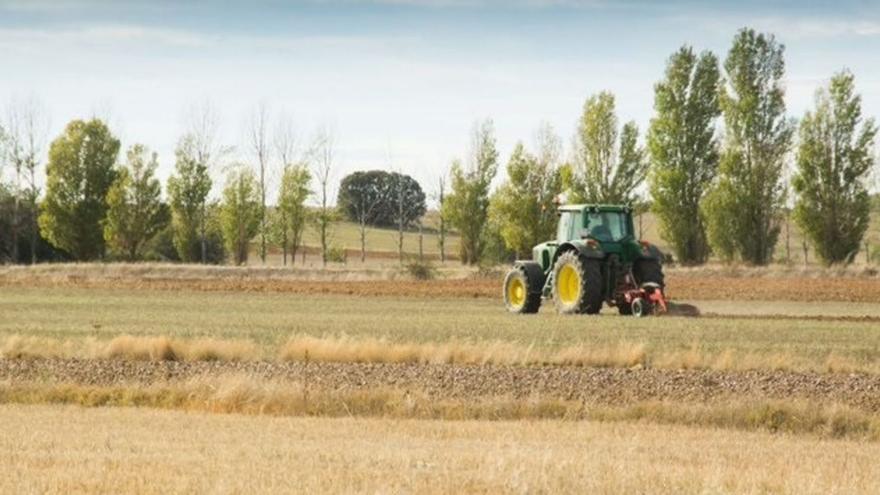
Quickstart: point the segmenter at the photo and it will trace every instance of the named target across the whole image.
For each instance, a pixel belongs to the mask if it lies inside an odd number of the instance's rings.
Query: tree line
[[[217,143],[217,116],[210,106],[195,108],[190,129],[181,136],[176,147],[174,169],[164,188],[156,176],[158,157],[143,144],[132,144],[121,157],[120,142],[102,119],[74,120],[48,145],[45,191],[40,191],[36,179],[41,150],[39,129],[19,127],[19,115],[34,123],[46,116],[31,100],[25,106],[15,102],[10,108],[8,124],[0,127],[3,156],[15,171],[11,184],[0,184],[0,261],[29,262],[48,260],[158,260],[209,263],[246,263],[255,238],[261,260],[265,262],[268,244],[280,247],[285,265],[301,252],[305,260],[303,239],[306,228],[312,226],[319,235],[323,264],[338,256],[331,244],[333,224],[346,215],[362,224],[362,260],[365,253],[365,225],[399,226],[401,255],[403,231],[418,223],[426,211],[425,195],[418,183],[408,175],[379,171],[354,173],[341,180],[338,206],[331,203],[330,185],[334,164],[334,137],[326,130],[320,130],[310,142],[298,147],[289,121],[284,118],[270,134],[266,106],[257,106],[246,135],[254,157],[252,164],[226,159],[232,148]],[[209,198],[214,184],[212,171],[219,167],[226,175],[219,201]],[[265,202],[272,172],[277,172],[277,203],[271,208]]]
[[[654,115],[642,139],[636,122],[619,122],[614,94],[605,90],[586,99],[568,152],[554,129],[545,123],[537,129],[530,147],[519,141],[506,162],[506,179],[493,190],[500,163],[492,120],[477,122],[472,129],[469,151],[438,178],[440,256],[445,258],[446,231],[451,227],[460,235],[460,260],[468,265],[528,256],[533,245],[553,237],[556,224],[555,201],[561,194],[569,202],[628,204],[653,211],[675,259],[686,264],[700,264],[712,256],[759,265],[770,263],[785,219],[790,215],[822,263],[851,263],[865,238],[872,206],[867,183],[876,166],[874,147],[877,129],[874,119],[864,117],[852,72],[841,70],[816,92],[814,106],[798,122],[786,114],[784,46],[771,35],[744,28],[736,34],[723,62],[714,53],[683,46],[669,57],[663,77],[654,85]],[[267,105],[258,105],[248,122],[247,143],[251,163],[227,160],[231,150],[217,141],[217,116],[209,106],[196,111],[176,147],[174,170],[164,189],[156,177],[157,155],[140,143],[129,147],[120,161],[120,142],[101,119],[72,121],[48,147],[45,192],[37,188],[45,116],[33,101],[13,104],[0,130],[0,148],[13,180],[0,186],[0,259],[17,262],[59,259],[157,259],[209,263],[246,263],[252,241],[258,240],[260,259],[265,262],[268,245],[280,246],[285,264],[302,252],[305,228],[313,228],[319,240],[323,264],[334,258],[331,229],[342,217],[359,225],[361,260],[365,259],[367,226],[396,227],[401,260],[404,230],[421,227],[427,198],[418,181],[397,171],[359,171],[342,178],[334,201],[331,184],[336,167],[333,133],[321,129],[309,143],[299,143],[288,118],[271,129]],[[226,176],[220,200],[209,199],[218,167]],[[272,207],[265,199],[274,175],[276,202]]]
[[[871,205],[868,182],[876,161],[874,150],[877,127],[874,119],[864,117],[853,74],[845,69],[833,75],[828,85],[817,90],[813,108],[798,122],[786,115],[784,46],[774,36],[745,28],[737,33],[723,63],[711,51],[698,52],[685,45],[669,57],[664,75],[654,88],[654,112],[642,147],[639,143],[639,130],[634,122],[619,123],[613,94],[605,90],[586,99],[568,158],[562,159],[560,140],[547,125],[538,130],[533,152],[518,143],[508,160],[506,181],[492,194],[489,187],[499,167],[491,120],[475,126],[468,162],[455,161],[451,166],[452,191],[442,206],[448,220],[460,232],[462,261],[473,263],[485,258],[528,255],[532,246],[553,237],[555,225],[553,198],[566,192],[568,202],[646,204],[659,220],[661,235],[671,248],[674,258],[685,264],[703,264],[711,255],[761,266],[770,262],[792,199],[791,217],[823,264],[852,263],[867,232]],[[649,198],[639,198],[645,182]],[[793,151],[794,167],[787,167]]]

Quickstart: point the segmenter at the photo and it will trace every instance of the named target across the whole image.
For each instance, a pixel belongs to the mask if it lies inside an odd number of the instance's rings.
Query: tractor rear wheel
[[[506,276],[504,282],[504,300],[507,310],[512,313],[529,314],[537,313],[540,307],[541,301],[541,292],[532,290],[536,281],[530,280],[528,270],[517,267],[510,270]]]
[[[601,268],[598,260],[580,257],[576,251],[568,251],[559,256],[554,266],[553,275],[553,299],[559,313],[564,314],[577,314],[581,313],[594,314],[599,313],[603,302]]]

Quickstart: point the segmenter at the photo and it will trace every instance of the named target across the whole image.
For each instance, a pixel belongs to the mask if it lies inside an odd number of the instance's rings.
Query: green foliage
[[[790,147],[794,126],[785,116],[784,89],[784,47],[771,35],[758,34],[750,29],[743,29],[736,36],[724,64],[728,79],[720,91],[719,100],[725,123],[725,141],[720,160],[719,176],[714,187],[708,194],[704,210],[708,224],[708,235],[710,243],[719,255],[728,259],[738,256],[745,261],[758,265],[769,264],[779,233],[779,220],[785,197],[785,189],[782,179],[785,157]]]
[[[622,129],[618,130],[618,119],[615,112],[615,97],[610,92],[604,91],[589,98],[585,103],[575,142],[575,169],[571,180],[573,187],[570,202],[606,203],[613,204],[629,204],[635,200],[635,190],[644,181],[647,171],[647,162],[644,158],[644,151],[637,145],[638,129],[635,123],[631,121],[623,125]]]
[[[223,193],[223,202],[221,208],[221,226],[227,249],[232,255],[234,262],[239,265],[246,263],[248,256],[249,244],[259,231],[261,219],[261,198],[259,185],[253,171],[242,166],[234,169],[229,175]]]
[[[104,255],[105,247],[102,223],[107,211],[106,195],[116,176],[114,167],[120,144],[104,123],[96,118],[87,122],[80,120],[70,121],[62,135],[51,143],[47,168],[47,187],[39,218],[39,223],[42,234],[51,244],[69,253],[77,260],[91,260],[100,258]]]
[[[719,71],[717,57],[708,51],[697,56],[690,47],[685,46],[672,55],[668,61],[664,80],[655,85],[655,116],[652,120],[648,135],[648,148],[651,160],[649,182],[653,211],[657,214],[663,239],[670,243],[678,260],[686,264],[704,263],[710,253],[705,226],[705,219],[700,207],[705,194],[717,172],[719,155],[715,129],[715,120],[720,114],[718,99]]]
[[[277,218],[280,228],[282,244],[286,252],[288,245],[293,260],[302,244],[303,233],[309,218],[309,209],[305,206],[305,202],[312,193],[310,189],[311,175],[306,165],[292,165],[285,168],[282,178],[278,201]]]
[[[499,226],[499,232],[505,246],[521,258],[527,257],[533,246],[551,238],[555,230],[557,221],[555,198],[562,190],[562,178],[558,167],[554,160],[539,159],[525,150],[522,143],[518,143],[513,152],[507,165],[508,179],[493,195],[490,206],[490,216]]]
[[[336,245],[330,245],[327,250],[326,257],[327,262],[343,263],[343,264],[347,262],[347,252],[344,247]]]
[[[446,220],[460,232],[460,256],[462,263],[475,264],[481,259],[485,245],[484,230],[488,220],[489,198],[489,189],[498,167],[498,156],[493,124],[491,120],[476,124],[472,136],[472,156],[467,167],[458,161],[453,162],[451,170],[451,193],[444,199],[442,212]]]
[[[107,196],[108,211],[104,224],[104,236],[113,254],[131,261],[142,257],[145,244],[168,224],[170,217],[169,209],[161,200],[161,186],[155,175],[158,164],[156,153],[149,154],[147,149],[142,145],[136,144],[127,151],[127,165],[118,169],[116,179],[109,189]]]
[[[181,261],[176,248],[173,243],[174,231],[173,227],[169,221],[161,230],[146,243],[145,250],[144,259],[150,261],[176,262]],[[165,208],[168,208],[166,204]]]
[[[351,221],[376,226],[396,226],[402,217],[404,227],[411,226],[426,213],[425,194],[417,181],[408,175],[380,170],[360,171],[347,175],[341,182],[337,202],[340,211]]]
[[[484,229],[482,236],[482,253],[479,261],[479,265],[484,266],[495,266],[499,264],[506,264],[513,261],[517,254],[508,247],[502,234],[501,225],[497,219],[490,215]],[[545,237],[542,241],[548,240]]]
[[[430,280],[435,278],[437,272],[435,267],[429,262],[421,262],[415,259],[406,265],[406,272],[412,277],[417,280]]]
[[[797,155],[797,171],[792,184],[798,196],[794,211],[794,219],[814,247],[816,253],[825,264],[851,262],[859,250],[869,222],[870,200],[865,183],[874,164],[873,147],[877,129],[873,119],[862,120],[861,97],[855,93],[854,78],[850,72],[844,70],[833,77],[828,88],[817,91],[815,110],[806,114],[800,125],[800,137]]]
[[[19,202],[17,216],[15,212],[15,195],[10,186],[0,182],[0,263],[29,263],[33,260],[40,261],[61,261],[69,259],[69,255],[54,247],[40,235],[39,228],[33,220],[37,217],[39,210],[38,205],[33,205],[28,202]],[[19,223],[18,250],[13,249],[13,237],[9,234],[14,231],[12,226],[17,217]],[[35,256],[31,256],[30,240],[34,234],[36,238]]]
[[[202,240],[207,237],[206,228],[206,218],[207,198],[212,186],[207,164],[200,160],[195,138],[191,135],[185,135],[179,143],[175,152],[176,157],[175,172],[168,180],[168,191],[172,214],[172,223],[174,231],[174,244],[182,261],[191,262],[202,260]]]

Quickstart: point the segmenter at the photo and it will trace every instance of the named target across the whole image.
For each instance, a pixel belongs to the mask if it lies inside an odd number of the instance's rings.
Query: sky
[[[737,30],[746,26],[774,34],[785,46],[787,102],[791,117],[800,117],[812,104],[815,91],[843,67],[854,72],[866,115],[880,115],[880,2],[845,0],[834,2],[747,0],[735,2],[699,1],[509,0],[345,0],[220,2],[60,0],[0,0],[0,104],[14,99],[37,98],[50,114],[49,140],[57,136],[71,119],[98,116],[107,120],[124,147],[140,142],[158,152],[162,181],[173,171],[175,143],[186,128],[188,112],[195,106],[209,104],[217,110],[222,142],[236,149],[230,160],[253,161],[246,139],[248,119],[258,105],[265,104],[272,124],[284,116],[292,121],[302,144],[311,140],[318,128],[331,129],[336,139],[335,180],[354,170],[381,168],[399,170],[414,176],[430,195],[453,159],[467,155],[470,131],[476,121],[490,117],[494,121],[502,165],[519,139],[529,146],[540,124],[550,123],[569,149],[585,99],[605,89],[615,93],[620,121],[635,120],[643,134],[653,114],[653,85],[661,78],[667,58],[684,43],[724,57]]]

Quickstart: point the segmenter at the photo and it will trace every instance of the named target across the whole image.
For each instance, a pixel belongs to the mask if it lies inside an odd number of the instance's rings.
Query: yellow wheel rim
[[[577,270],[571,265],[565,265],[559,270],[557,284],[557,291],[560,301],[564,304],[573,304],[577,302],[580,296],[581,284],[581,277]]]
[[[518,307],[525,305],[526,293],[525,287],[521,279],[513,278],[508,285],[507,292],[508,296],[508,300],[511,306]]]

